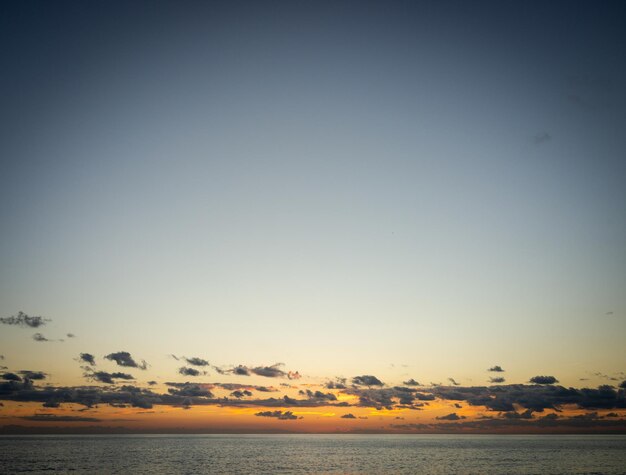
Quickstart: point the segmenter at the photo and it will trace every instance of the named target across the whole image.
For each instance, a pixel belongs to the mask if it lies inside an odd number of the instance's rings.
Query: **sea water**
[[[469,435],[124,435],[70,436],[0,436],[0,470],[4,473],[165,474],[223,473],[234,474],[370,473],[378,474],[626,474],[626,436],[616,435],[587,436],[575,435],[505,436]]]

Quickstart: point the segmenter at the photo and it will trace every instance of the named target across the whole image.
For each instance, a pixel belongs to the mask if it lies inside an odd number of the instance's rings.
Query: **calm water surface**
[[[268,473],[299,474],[303,473],[444,474],[626,474],[626,436],[538,436],[360,435],[134,435],[130,436],[44,436],[0,437],[0,468],[3,473],[82,473],[119,474]]]

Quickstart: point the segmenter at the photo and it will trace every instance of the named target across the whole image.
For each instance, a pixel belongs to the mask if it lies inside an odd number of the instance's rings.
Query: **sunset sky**
[[[0,12],[0,433],[37,431],[312,432],[626,432],[626,2],[441,2],[395,1],[56,2],[2,1]]]

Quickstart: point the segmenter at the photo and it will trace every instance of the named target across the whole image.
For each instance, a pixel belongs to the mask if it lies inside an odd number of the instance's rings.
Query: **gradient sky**
[[[134,373],[138,384],[188,381],[171,355],[205,358],[220,368],[269,366],[279,362],[302,375],[297,384],[320,387],[331,378],[375,375],[390,387],[413,377],[423,385],[456,381],[464,387],[488,385],[490,366],[503,365],[507,382],[523,384],[535,375],[553,375],[566,387],[617,385],[625,379],[626,293],[626,5],[622,2],[236,2],[52,2],[10,1],[0,4],[0,318],[23,312],[52,319],[39,329],[0,324],[0,351],[6,371],[44,371],[49,385],[89,385],[76,358],[84,352],[96,355],[100,369],[120,370],[103,356],[125,350],[150,366]],[[201,381],[264,382],[264,377],[221,376],[212,370]],[[236,427],[235,417],[214,406],[225,427]],[[5,401],[4,412],[16,417],[18,408]],[[35,331],[52,341],[34,341]]]

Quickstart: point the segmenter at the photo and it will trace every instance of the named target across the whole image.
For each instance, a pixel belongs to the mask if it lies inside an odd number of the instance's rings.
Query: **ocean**
[[[618,435],[413,435],[113,435],[83,436],[51,435],[47,436],[0,436],[0,465],[2,473],[156,474],[280,474],[326,473],[339,474],[573,474],[626,474],[626,436]]]

